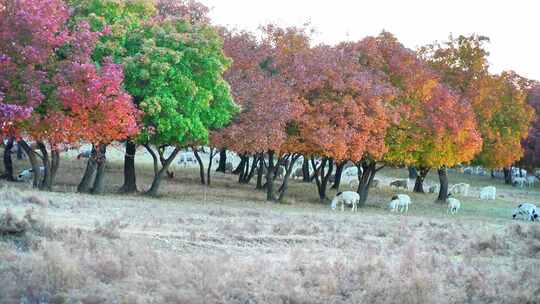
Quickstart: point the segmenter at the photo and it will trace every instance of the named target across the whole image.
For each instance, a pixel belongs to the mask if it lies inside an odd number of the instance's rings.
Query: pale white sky
[[[384,29],[396,35],[398,39],[408,47],[413,48],[438,40],[446,40],[450,33],[454,35],[476,33],[487,36],[492,40],[487,49],[491,52],[490,59],[493,73],[511,69],[526,77],[540,80],[540,0],[514,0],[510,1],[488,0],[373,0],[367,1],[359,0],[199,0],[211,8],[211,18],[215,24],[230,26],[242,29],[256,30],[259,25],[271,22],[284,26],[301,25],[309,21],[317,32],[315,41],[332,44],[344,40],[359,40],[368,35],[375,35]]]

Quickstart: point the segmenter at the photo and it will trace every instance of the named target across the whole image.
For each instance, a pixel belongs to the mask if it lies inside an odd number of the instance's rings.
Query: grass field
[[[496,185],[498,192],[497,201],[482,201],[474,197],[461,197],[462,207],[457,216],[448,216],[445,206],[434,203],[435,194],[410,194],[413,202],[407,215],[390,214],[386,208],[389,199],[396,191],[386,187],[372,189],[367,207],[354,214],[350,212],[332,212],[327,204],[319,203],[314,184],[292,182],[288,203],[282,205],[265,203],[264,194],[253,190],[254,185],[239,185],[233,175],[215,174],[211,188],[200,186],[195,168],[176,169],[176,178],[163,183],[161,198],[113,194],[122,182],[121,163],[110,163],[107,170],[107,196],[94,196],[73,194],[85,164],[71,159],[63,159],[55,193],[37,192],[20,183],[4,183],[0,191],[0,225],[19,224],[27,229],[25,234],[0,236],[0,303],[321,303],[540,303],[540,224],[511,221],[511,210],[520,202],[540,200],[540,189],[517,189],[487,177],[474,177],[450,172],[450,183],[467,182],[475,189],[485,185]],[[144,164],[138,168],[139,189],[145,189],[151,181],[151,168]],[[386,169],[381,172],[382,181],[406,177],[405,170]],[[428,182],[436,181],[436,176],[429,175]],[[16,163],[17,168],[28,166],[24,163]]]

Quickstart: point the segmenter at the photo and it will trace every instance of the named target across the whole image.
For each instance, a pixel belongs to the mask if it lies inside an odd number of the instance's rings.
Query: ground
[[[446,206],[434,203],[435,194],[411,195],[413,202],[407,215],[390,214],[386,207],[390,197],[398,192],[385,186],[371,191],[368,206],[356,213],[331,211],[328,204],[320,204],[314,185],[293,181],[287,205],[265,203],[265,194],[253,190],[253,185],[239,185],[234,175],[214,174],[213,185],[208,188],[199,184],[196,168],[175,168],[175,179],[164,182],[160,198],[148,198],[141,195],[119,195],[113,193],[122,183],[122,165],[113,156],[107,170],[107,196],[80,195],[73,193],[84,169],[84,161],[77,161],[68,153],[62,162],[55,192],[38,192],[21,183],[4,183],[0,192],[0,223],[22,221],[26,234],[0,235],[0,303],[540,303],[540,224],[511,220],[511,211],[519,202],[540,200],[540,188],[517,189],[487,177],[466,176],[452,171],[449,175],[451,183],[468,182],[475,190],[484,185],[496,185],[498,192],[497,201],[482,201],[473,197],[460,197],[463,207],[456,216],[446,214]],[[139,189],[148,187],[153,172],[146,161],[138,169]],[[380,177],[383,184],[392,179],[406,177],[406,170],[384,169]],[[23,161],[16,163],[18,170],[28,165]],[[429,175],[428,182],[436,181],[436,176]]]

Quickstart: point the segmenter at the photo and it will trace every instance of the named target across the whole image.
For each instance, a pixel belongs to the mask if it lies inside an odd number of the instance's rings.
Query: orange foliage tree
[[[483,140],[482,149],[473,162],[490,169],[508,167],[521,158],[524,153],[520,142],[527,137],[529,127],[534,115],[533,109],[526,102],[526,92],[529,88],[528,81],[512,72],[504,72],[499,75],[491,75],[488,70],[489,66],[487,58],[489,54],[485,48],[485,43],[490,41],[487,37],[473,35],[469,36],[450,37],[446,43],[435,43],[421,48],[419,53],[430,65],[433,69],[439,72],[444,83],[457,91],[472,104]],[[507,174],[507,182],[511,182],[511,174]]]

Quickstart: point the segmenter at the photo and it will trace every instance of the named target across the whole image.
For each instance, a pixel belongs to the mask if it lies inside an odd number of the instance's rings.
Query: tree
[[[528,137],[522,141],[522,145],[524,150],[524,156],[520,163],[531,171],[540,166],[540,83],[536,82],[530,90],[529,90],[527,99],[529,105],[535,109],[536,115],[534,120],[532,124],[529,129]]]
[[[274,170],[274,157],[283,158],[287,152],[282,149],[288,135],[287,130],[288,124],[298,116],[302,109],[300,105],[295,102],[295,96],[285,81],[285,79],[273,63],[278,51],[268,40],[258,41],[253,34],[245,32],[229,32],[222,29],[222,34],[225,42],[224,47],[225,53],[233,59],[233,64],[231,68],[225,75],[226,80],[231,84],[233,96],[242,109],[240,114],[236,116],[230,125],[212,135],[212,144],[220,148],[232,150],[243,156],[244,160],[253,155],[251,171],[248,165],[240,175],[240,182],[246,182],[253,176],[256,164],[260,162],[259,169],[261,173],[265,162],[268,168],[266,181],[267,199],[271,201],[275,199],[273,190]],[[283,199],[285,186],[279,195]],[[267,163],[263,157],[265,153],[268,157]]]
[[[7,68],[0,73],[1,87],[6,105],[2,107],[6,111],[1,117],[10,117],[4,114],[19,108],[19,112],[31,114],[27,118],[10,125],[11,132],[36,141],[39,154],[23,141],[20,142],[28,155],[34,170],[34,185],[44,189],[51,189],[59,162],[59,152],[62,146],[85,141],[102,144],[117,139],[118,133],[134,134],[137,132],[136,115],[127,94],[122,89],[122,71],[109,61],[98,62],[102,67],[96,67],[90,58],[97,40],[102,33],[90,30],[90,25],[86,22],[68,23],[69,14],[66,5],[60,1],[8,1],[5,11],[1,11],[0,32],[10,43],[0,42],[0,52],[3,58],[2,63]],[[39,167],[37,163],[37,157],[41,158],[44,168],[44,178],[39,180]]]
[[[386,136],[386,143],[389,150],[384,156],[384,161],[391,164],[413,166],[419,168],[419,173],[414,191],[423,192],[422,183],[430,168],[438,168],[441,176],[441,191],[439,199],[446,200],[447,181],[444,168],[453,166],[471,160],[479,150],[481,143],[481,139],[476,129],[476,121],[470,105],[458,95],[450,91],[441,81],[437,74],[432,71],[414,52],[404,47],[391,34],[384,32],[377,37],[369,37],[360,42],[360,61],[367,66],[382,71],[387,77],[387,81],[399,90],[396,97],[392,102],[395,109],[399,109],[401,118],[398,124],[390,128]]]
[[[487,37],[475,35],[468,36],[450,37],[446,43],[435,43],[421,48],[419,53],[441,76],[443,82],[455,90],[471,103],[483,141],[482,151],[474,158],[474,163],[490,169],[508,167],[521,158],[523,151],[520,140],[526,138],[529,126],[533,118],[533,110],[526,104],[525,99],[527,86],[524,86],[524,79],[512,72],[505,72],[500,75],[493,75],[489,74],[488,54],[484,44],[490,41]]]

